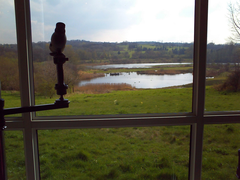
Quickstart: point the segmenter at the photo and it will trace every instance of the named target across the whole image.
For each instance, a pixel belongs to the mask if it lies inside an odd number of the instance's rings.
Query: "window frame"
[[[26,170],[26,177],[30,180],[36,180],[40,179],[38,151],[38,143],[37,130],[48,129],[95,128],[119,127],[152,126],[163,126],[190,125],[191,128],[190,137],[189,180],[201,180],[203,136],[204,124],[240,123],[240,112],[204,112],[205,96],[206,53],[207,47],[207,30],[208,8],[208,0],[195,0],[194,35],[194,45],[193,68],[194,75],[193,80],[192,113],[164,114],[128,115],[114,115],[108,116],[104,115],[94,116],[78,116],[44,117],[37,117],[35,113],[23,113],[21,118],[6,118],[7,130],[22,130],[24,135],[24,142]],[[20,84],[21,106],[34,106],[33,72],[32,53],[32,47],[30,9],[30,4],[29,0],[15,0],[15,9],[17,36],[19,69],[20,77]]]

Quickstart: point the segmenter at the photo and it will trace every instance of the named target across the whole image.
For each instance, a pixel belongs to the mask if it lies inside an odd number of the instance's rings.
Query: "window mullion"
[[[208,5],[208,0],[196,0],[195,7],[195,17],[194,48],[194,70],[193,75],[194,73],[193,80],[193,104],[192,108],[193,114],[194,114],[199,117],[203,117],[204,111],[205,93],[205,89],[206,67],[206,61],[207,39],[207,27]]]
[[[207,36],[207,28],[208,6],[208,0],[195,0],[195,21],[194,44],[194,74],[193,79],[193,100],[192,111],[196,118],[196,123],[191,126],[191,135],[190,154],[190,158],[189,169],[190,167],[189,179],[194,180],[201,180],[202,154],[203,140],[204,118],[204,114],[205,92],[205,84],[206,62]]]
[[[32,59],[31,38],[30,9],[29,0],[15,0],[16,27],[17,31],[18,55],[20,84],[21,106],[29,106],[33,105],[34,100],[33,99],[33,86],[32,81],[33,83]],[[32,117],[33,113],[24,113],[22,117],[23,118],[24,134],[25,159],[26,167],[26,173],[27,179],[31,180],[35,180],[39,179],[39,165],[38,158],[37,141],[37,137],[36,130],[32,130]]]

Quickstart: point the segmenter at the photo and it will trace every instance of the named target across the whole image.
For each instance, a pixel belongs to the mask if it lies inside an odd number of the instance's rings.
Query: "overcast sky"
[[[54,31],[56,22],[64,22],[66,25],[66,34],[68,40],[78,39],[83,40],[110,42],[135,41],[149,41],[172,42],[193,42],[194,20],[194,0],[145,0],[47,0],[31,0],[31,11],[32,33],[32,38],[34,42],[43,41],[50,41],[51,35]],[[209,0],[209,13],[208,42],[213,42],[217,44],[228,42],[228,38],[230,35],[230,29],[228,19],[228,5],[231,0]],[[0,43],[16,43],[15,20],[13,0],[0,0]]]

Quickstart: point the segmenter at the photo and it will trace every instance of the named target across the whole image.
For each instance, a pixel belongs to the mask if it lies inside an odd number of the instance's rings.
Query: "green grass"
[[[42,179],[107,179],[174,179],[187,179],[188,175],[189,146],[190,140],[190,126],[165,126],[163,127],[142,127],[87,129],[55,130],[39,130],[39,149],[41,173]],[[110,114],[127,114],[162,113],[191,112],[192,94],[192,88],[188,88],[136,90],[132,91],[114,91],[110,93],[100,94],[72,94],[67,97],[71,102],[68,109],[55,110],[38,112],[37,115],[42,116],[83,115]],[[240,124],[228,124],[226,125],[206,125],[204,128],[204,134],[202,179],[235,179],[235,173],[238,159],[237,154],[240,132]],[[23,146],[23,137],[21,131],[5,131],[6,142],[7,162],[9,179],[25,179],[24,153]],[[240,93],[219,92],[207,85],[206,92],[206,111],[219,111],[240,110],[239,102],[240,98]],[[18,92],[12,93],[3,91],[2,93],[7,103],[7,107],[13,107],[18,105],[20,99]],[[53,103],[57,97],[50,99],[40,96],[36,96],[36,100],[37,104]]]
[[[181,179],[186,179],[188,172],[188,160],[189,126],[184,127],[163,127],[141,128],[115,128],[71,130],[43,130],[39,132],[40,159],[42,167],[41,171],[44,178],[43,179],[74,179],[145,179],[144,176],[149,176],[154,179],[162,173],[166,171],[170,174],[174,173]],[[49,143],[49,139],[54,139],[54,142]],[[176,171],[173,169],[179,169],[180,167],[181,171]],[[178,132],[181,131],[181,136]]]
[[[56,116],[69,115],[91,115],[114,114],[135,114],[158,113],[168,113],[187,112],[191,112],[191,99],[192,97],[191,92],[192,92],[191,88],[185,88],[181,89],[154,89],[144,90],[122,91],[115,91],[110,93],[100,94],[74,94],[67,97],[71,102],[70,104],[70,108],[66,109],[46,111],[36,113],[40,116],[51,116],[58,115]],[[44,104],[49,103],[55,101],[52,99],[45,99],[36,97],[37,104]],[[114,103],[116,99],[118,103]]]
[[[7,166],[8,179],[15,180],[24,180],[26,179],[25,172],[25,158],[24,154],[23,137],[23,133],[20,131],[4,131],[5,145],[6,162]]]
[[[205,98],[205,111],[239,111],[240,109],[239,99],[240,97],[240,92],[234,92],[236,93],[226,91],[220,92],[219,92],[208,86],[206,87]]]
[[[4,108],[9,108],[20,107],[21,105],[20,93],[17,91],[1,91],[1,98],[4,99]],[[12,115],[8,115],[5,117],[21,117],[21,114],[13,114]]]
[[[204,130],[204,137],[202,167],[202,179],[215,180],[215,179],[222,180],[229,179],[233,180],[236,179],[236,169],[238,162],[238,149],[240,148],[239,144],[240,128],[240,124],[224,124],[222,125],[205,125]]]
[[[1,91],[1,98],[4,99],[4,108],[8,108],[17,107],[21,106],[20,99],[20,93],[17,91]]]
[[[183,88],[179,89],[154,89],[144,90],[122,91],[115,91],[110,93],[100,94],[73,94],[66,98],[70,100],[70,108],[57,110],[46,111],[38,112],[37,115],[42,116],[53,116],[76,115],[92,115],[115,114],[136,114],[159,113],[170,113],[187,112],[191,112],[192,98],[192,88]],[[240,110],[240,92],[235,93],[229,92],[219,92],[215,90],[209,86],[206,87],[205,110],[208,111],[227,111]],[[36,103],[39,104],[53,103],[55,99],[48,99],[40,97],[36,97]],[[117,100],[117,104],[113,103]]]

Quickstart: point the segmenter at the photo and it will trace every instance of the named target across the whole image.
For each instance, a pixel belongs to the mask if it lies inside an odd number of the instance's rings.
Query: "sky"
[[[135,0],[30,0],[31,14],[32,38],[33,42],[44,41],[50,41],[51,35],[54,31],[57,22],[62,22],[66,24],[66,35],[68,40],[81,40],[105,42],[142,41],[175,42],[193,42],[194,36],[194,0]],[[228,18],[228,5],[232,0],[209,0],[208,41],[217,44],[228,43],[230,34],[230,26]],[[15,13],[14,12],[14,0],[0,0],[0,44],[16,43]]]

